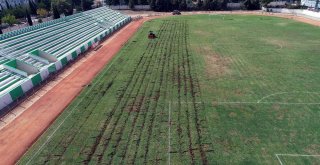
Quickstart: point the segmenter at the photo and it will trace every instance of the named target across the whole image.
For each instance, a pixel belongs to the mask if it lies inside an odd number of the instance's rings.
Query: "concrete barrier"
[[[294,14],[295,15],[307,17],[311,19],[319,20],[320,22],[320,12],[316,12],[308,10],[302,9],[294,9],[278,8],[267,8],[273,12],[278,13]]]

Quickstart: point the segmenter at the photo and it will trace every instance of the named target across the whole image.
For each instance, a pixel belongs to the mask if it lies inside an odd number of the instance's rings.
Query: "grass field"
[[[320,164],[320,133],[319,129],[320,105],[320,28],[286,19],[260,16],[222,15],[197,15],[158,19],[147,22],[100,74],[63,113],[56,121],[33,146],[18,163],[23,164],[174,164]],[[151,29],[159,36],[156,40],[149,41],[146,36]]]

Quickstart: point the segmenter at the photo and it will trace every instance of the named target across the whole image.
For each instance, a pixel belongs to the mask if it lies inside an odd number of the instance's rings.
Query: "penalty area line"
[[[320,157],[320,155],[313,155],[299,154],[275,154],[275,155],[278,160],[280,164],[281,165],[283,165],[283,163],[280,158],[280,156],[295,157]]]
[[[319,103],[315,102],[213,102],[213,104],[273,104],[288,105],[320,105],[320,101]]]

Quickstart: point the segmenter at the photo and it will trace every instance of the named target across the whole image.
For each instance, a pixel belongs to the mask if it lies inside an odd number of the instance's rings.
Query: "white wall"
[[[312,19],[320,20],[320,12],[316,12],[308,10],[298,9],[293,9],[277,8],[268,8],[273,10],[272,11],[272,12],[281,13],[293,14],[303,16],[305,16]]]
[[[310,7],[315,7],[316,1],[317,0],[301,0],[301,5],[304,5]]]
[[[240,9],[243,4],[241,3],[227,3],[227,8],[232,9]]]
[[[130,9],[128,5],[112,5],[110,6],[106,5],[112,9],[117,10],[128,10]],[[228,3],[227,6],[228,8],[233,9],[240,9],[242,5],[242,3]],[[151,10],[150,5],[135,5],[135,9],[140,10]]]

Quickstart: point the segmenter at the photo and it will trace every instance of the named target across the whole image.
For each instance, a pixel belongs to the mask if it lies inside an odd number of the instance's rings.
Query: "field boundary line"
[[[170,155],[171,149],[171,101],[169,101],[169,108],[168,106],[169,113],[168,117],[169,121],[168,134],[168,164],[170,165],[171,163],[171,153]]]
[[[300,154],[275,154],[275,155],[277,158],[280,164],[281,165],[283,165],[283,163],[280,158],[280,156],[284,156],[295,157],[320,157],[320,155],[314,155]]]
[[[225,104],[272,104],[289,105],[320,105],[320,102],[258,102],[250,101],[252,102],[246,101],[218,101],[218,102],[216,101],[211,102],[214,104],[222,104],[220,105]],[[193,104],[193,102],[181,102],[181,104]],[[201,104],[205,102],[203,102],[194,102],[197,104]],[[178,102],[172,102],[170,103],[176,104],[180,103]]]
[[[268,95],[265,96],[258,100],[257,103],[259,103],[263,100],[272,96],[284,94],[299,93],[315,94],[318,94],[319,96],[320,92],[316,92],[302,91],[294,91],[292,92],[279,92]]]
[[[36,153],[32,155],[32,156],[26,164],[27,165],[34,159],[34,157],[38,155],[43,149],[51,139],[55,133],[59,130],[62,125],[66,120],[75,110],[86,97],[90,91],[91,90],[87,90],[87,92],[85,94],[72,110],[69,113],[62,121],[54,131],[49,135],[47,139],[36,152]],[[97,74],[101,74],[101,77],[98,78],[92,86],[91,89],[93,89],[96,85],[102,79],[103,75],[104,74],[109,71],[109,70],[113,64],[120,56],[115,56],[117,57],[113,60],[111,62],[109,66],[104,72],[99,73]]]
[[[172,102],[172,103],[176,104],[180,103],[181,104],[191,104],[195,103],[198,104],[202,104],[202,102],[196,102],[188,101],[190,102],[182,101],[180,102],[176,101],[174,102]],[[170,102],[171,103],[171,100]]]
[[[274,104],[289,105],[320,105],[320,102],[213,102],[213,104]]]

